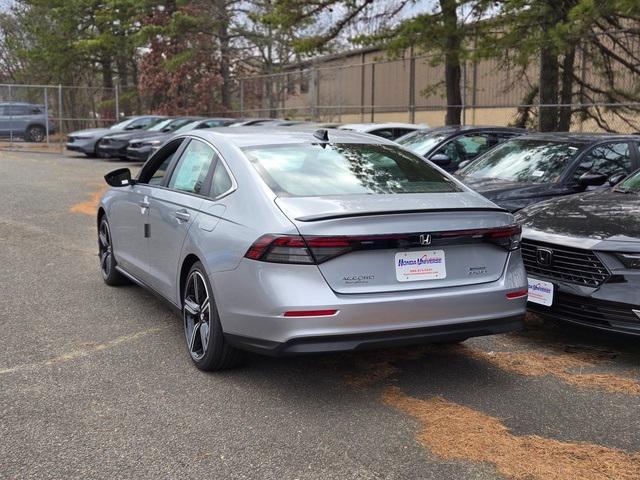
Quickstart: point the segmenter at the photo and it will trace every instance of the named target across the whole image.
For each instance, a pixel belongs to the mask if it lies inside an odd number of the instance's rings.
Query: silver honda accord
[[[132,282],[150,289],[181,311],[188,350],[195,365],[202,370],[219,370],[238,364],[245,350],[274,355],[339,351],[430,342],[458,342],[470,337],[510,331],[521,328],[527,299],[527,281],[519,249],[520,228],[509,214],[430,163],[384,139],[349,131],[243,127],[194,131],[171,139],[148,160],[135,179],[128,169],[119,169],[104,176],[111,188],[101,200],[97,217],[101,272],[108,286]]]

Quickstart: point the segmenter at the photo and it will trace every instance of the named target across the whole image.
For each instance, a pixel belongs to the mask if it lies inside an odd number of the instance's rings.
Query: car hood
[[[525,229],[531,231],[533,236],[537,238],[542,234],[589,240],[623,242],[640,242],[640,195],[631,193],[626,194],[610,189],[605,191],[589,192],[558,198],[533,205],[517,213],[517,217]]]
[[[275,202],[289,218],[301,221],[310,221],[333,218],[382,214],[391,213],[404,213],[426,211],[480,210],[505,211],[474,192],[464,192],[387,195],[356,195],[309,197],[278,197]]]
[[[146,142],[157,140],[163,141],[171,137],[173,133],[157,133],[154,135],[139,135],[134,138],[131,138],[130,141],[133,142],[143,141]]]
[[[95,128],[91,129],[87,129],[73,132],[69,133],[69,136],[98,136],[103,135],[108,133],[112,133],[117,132],[113,130],[108,128]]]
[[[137,131],[119,132],[113,133],[105,136],[104,138],[107,138],[115,140],[123,140],[140,139],[149,137],[157,135],[163,132],[154,131],[136,130]]]

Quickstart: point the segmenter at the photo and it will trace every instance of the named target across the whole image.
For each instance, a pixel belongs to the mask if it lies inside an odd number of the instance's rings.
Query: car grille
[[[140,148],[142,145],[142,143],[140,142],[129,143],[129,147],[134,148]]]
[[[523,260],[528,274],[554,279],[584,286],[597,287],[603,284],[610,276],[607,269],[592,251],[531,241],[523,240],[521,246]],[[552,251],[552,258],[550,265],[540,265],[537,260],[537,248],[544,248]]]
[[[612,322],[616,326],[626,326],[633,329],[640,329],[640,318],[633,311],[634,307],[622,303],[618,303],[599,300],[593,298],[574,295],[560,292],[555,293],[552,307],[547,307],[529,302],[528,308],[533,311],[543,313],[550,314],[558,317],[598,326],[612,326]]]

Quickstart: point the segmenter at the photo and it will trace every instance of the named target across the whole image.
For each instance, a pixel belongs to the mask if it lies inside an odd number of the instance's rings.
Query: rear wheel
[[[46,132],[45,128],[39,125],[32,125],[27,128],[25,135],[25,139],[30,142],[43,142],[46,136]]]
[[[114,286],[120,285],[128,283],[125,277],[116,270],[116,261],[113,255],[112,238],[108,222],[105,215],[103,216],[100,221],[98,232],[99,255],[101,272],[103,279],[107,285]]]
[[[189,354],[197,368],[207,371],[215,371],[231,368],[241,363],[244,356],[243,352],[229,345],[225,340],[216,306],[212,294],[212,290],[203,266],[200,262],[196,262],[189,271],[183,290],[183,316],[185,336]]]

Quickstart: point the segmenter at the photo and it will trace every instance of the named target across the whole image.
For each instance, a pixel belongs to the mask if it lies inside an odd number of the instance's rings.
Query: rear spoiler
[[[303,222],[312,222],[316,221],[337,219],[368,216],[391,215],[399,215],[421,213],[436,213],[459,212],[494,212],[509,213],[508,210],[498,207],[473,207],[469,208],[448,208],[426,209],[408,210],[396,211],[398,210],[386,211],[358,212],[350,213],[330,213],[296,217],[296,220]]]

